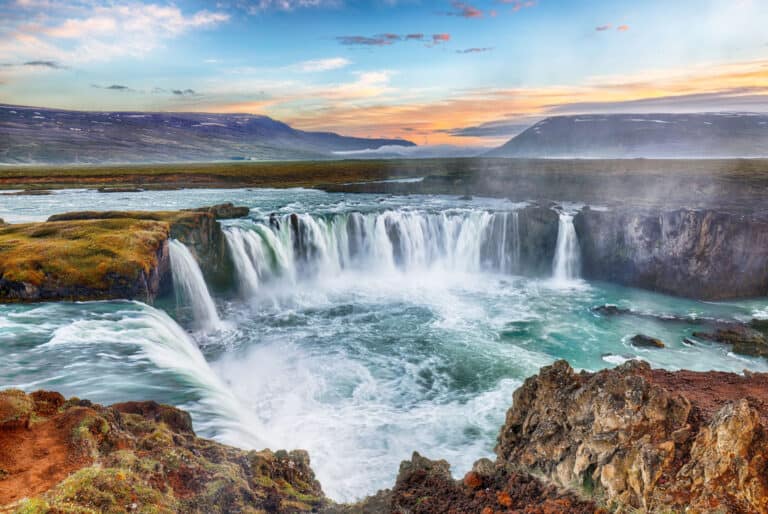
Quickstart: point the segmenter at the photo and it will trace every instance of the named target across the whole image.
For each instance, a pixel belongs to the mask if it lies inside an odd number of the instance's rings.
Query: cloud
[[[374,36],[370,37],[364,36],[339,36],[335,39],[344,45],[355,46],[384,46],[393,44],[395,41],[382,36]]]
[[[336,100],[357,100],[367,98],[378,97],[391,90],[389,85],[393,72],[386,70],[380,70],[376,71],[372,71],[356,73],[357,78],[354,82],[342,84],[338,84],[330,88],[323,90],[318,90],[314,93],[327,99]]]
[[[20,58],[29,61],[50,61],[72,63],[107,61],[123,57],[140,57],[162,46],[167,41],[193,30],[209,28],[228,21],[230,16],[224,12],[204,10],[186,13],[174,5],[165,5],[133,1],[116,3],[106,0],[90,0],[86,2],[69,4],[52,2],[45,8],[46,16],[38,16],[40,8],[38,1],[26,1],[17,3],[20,16],[5,26],[3,37],[0,41],[0,58]]]
[[[529,127],[531,123],[527,122],[521,123],[519,119],[514,121],[503,120],[487,122],[479,125],[466,127],[436,130],[437,132],[451,135],[457,137],[499,137],[510,138],[520,133]]]
[[[135,90],[127,86],[119,84],[114,84],[106,86],[103,86],[95,84],[91,84],[91,87],[99,89],[111,90],[112,91],[131,92],[135,91]]]
[[[456,0],[452,2],[453,11],[446,12],[445,14],[449,16],[454,16],[466,18],[479,18],[483,17],[483,11],[469,4]]]
[[[182,90],[178,89],[173,89],[175,90],[171,90],[172,94],[179,96],[194,95],[198,94],[193,90],[191,89],[186,89]]]
[[[450,41],[451,35],[446,33],[434,34],[430,36],[420,33],[414,33],[403,35],[392,33],[384,33],[372,36],[362,36],[358,35],[350,36],[337,36],[336,39],[340,44],[351,46],[389,46],[402,41],[418,41],[430,43],[426,46],[433,46],[440,43]]]
[[[456,50],[456,53],[462,54],[483,53],[488,52],[494,50],[494,48],[492,47],[472,47],[474,48],[469,48],[461,50]]]
[[[275,10],[288,12],[303,8],[318,8],[337,7],[342,4],[340,0],[255,0],[253,1],[241,1],[235,3],[235,7],[243,10],[252,15],[260,14],[265,11]]]
[[[603,32],[611,30],[614,26],[611,24],[604,24],[606,25],[602,25],[595,27],[595,30],[599,32]],[[621,32],[625,32],[629,30],[630,29],[629,25],[623,24],[616,27],[616,30]]]
[[[55,69],[65,69],[66,67],[59,65],[57,62],[53,61],[35,60],[27,61],[22,64],[25,66],[30,66],[43,67]]]
[[[377,134],[388,137],[407,137],[414,132],[429,136],[430,143],[448,143],[460,141],[464,144],[503,143],[519,126],[532,124],[544,117],[559,114],[659,112],[748,111],[768,112],[768,76],[765,72],[768,59],[726,64],[713,64],[682,69],[642,70],[635,75],[595,77],[578,84],[564,86],[474,89],[436,99],[431,95],[405,100],[402,95],[370,97],[363,107],[339,102],[324,103],[315,108],[280,112],[281,118],[295,126],[310,130],[334,130],[353,135],[369,135],[372,127],[376,127]],[[403,131],[407,126],[412,132]]]
[[[537,0],[530,0],[526,1],[518,0],[497,0],[501,3],[506,4],[511,4],[513,12],[517,12],[525,8],[530,8],[536,6],[538,2]]]
[[[341,57],[334,57],[332,58],[328,58],[304,61],[295,65],[295,68],[303,72],[321,72],[335,70],[351,65],[351,60]]]

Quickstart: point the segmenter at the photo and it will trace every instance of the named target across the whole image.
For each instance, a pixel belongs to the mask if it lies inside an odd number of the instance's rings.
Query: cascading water
[[[700,324],[660,323],[654,319],[594,316],[591,307],[608,304],[661,315],[724,319],[768,317],[766,301],[702,303],[599,283],[575,287],[541,287],[542,281],[524,275],[553,272],[554,262],[536,262],[542,248],[536,219],[508,202],[477,198],[470,202],[439,196],[393,196],[332,194],[314,190],[193,190],[106,195],[90,190],[62,192],[50,196],[9,197],[0,215],[22,221],[32,214],[41,220],[79,204],[102,210],[194,208],[228,201],[249,206],[256,219],[222,221],[247,303],[231,298],[225,303],[227,328],[210,337],[200,332],[186,333],[193,309],[179,310],[181,327],[160,310],[139,303],[119,301],[0,305],[0,384],[29,391],[49,389],[107,404],[132,400],[154,400],[190,411],[197,434],[244,448],[305,448],[310,452],[313,468],[330,499],[349,502],[394,484],[399,463],[416,449],[434,458],[446,458],[459,477],[480,457],[493,457],[493,447],[515,388],[528,376],[557,359],[568,359],[574,367],[594,371],[639,357],[658,368],[768,372],[766,360],[736,355],[720,344],[701,341],[694,347],[683,343]],[[664,339],[667,351],[636,348],[626,340],[638,332]],[[178,276],[178,294],[188,303]],[[575,235],[561,225],[561,236]],[[172,244],[174,258],[183,249]]]
[[[302,276],[327,276],[348,269],[354,269],[381,272],[438,269],[461,272],[493,271],[507,273],[519,272],[520,263],[519,217],[517,212],[460,211],[432,213],[419,211],[388,210],[376,213],[350,213],[326,215],[292,214],[279,217],[273,216],[260,222],[240,222],[225,229],[226,238],[234,260],[236,269],[246,294],[253,294],[261,284],[280,277],[292,280]]]
[[[177,240],[171,240],[169,247],[173,281],[178,303],[183,304],[188,304],[192,310],[195,324],[204,331],[211,331],[220,328],[221,322],[216,307],[205,282],[203,275],[197,262],[187,247]]]
[[[573,215],[561,211],[559,215],[558,235],[556,245],[556,250],[553,262],[553,278],[556,284],[568,284],[579,278],[581,261],[580,254],[580,248],[578,239],[573,222]]]

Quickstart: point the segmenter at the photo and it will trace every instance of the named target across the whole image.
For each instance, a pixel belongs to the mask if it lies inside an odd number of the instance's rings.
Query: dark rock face
[[[179,241],[187,246],[198,262],[203,273],[210,285],[215,288],[225,288],[230,287],[234,278],[233,266],[224,234],[220,224],[216,218],[216,211],[193,211],[190,216],[185,216],[170,224],[170,237]]]
[[[585,208],[575,216],[574,223],[582,250],[583,273],[585,278],[609,281],[676,295],[704,299],[721,299],[768,295],[768,221],[756,217],[711,210],[622,210],[600,211]]]
[[[754,320],[749,324],[738,324],[734,323],[718,325],[713,332],[693,332],[695,338],[713,341],[724,344],[731,345],[733,352],[744,355],[768,357],[768,330],[764,327],[765,322],[761,320]]]
[[[645,348],[665,348],[665,344],[659,339],[644,335],[638,334],[630,339],[630,342],[633,346]]]
[[[553,259],[555,254],[558,232],[558,226],[559,218],[557,213],[551,209],[534,206],[530,206],[518,211],[520,236],[520,268],[525,274],[546,275],[551,273]]]
[[[250,209],[247,207],[234,205],[230,202],[229,202],[208,207],[203,207],[195,209],[189,209],[194,212],[205,212],[212,213],[216,219],[228,219],[241,218],[246,216],[250,213]]]
[[[590,514],[604,512],[592,502],[579,499],[575,494],[565,492],[552,485],[546,485],[537,479],[525,473],[509,472],[485,459],[478,461],[472,470],[461,480],[455,480],[451,477],[449,464],[445,460],[432,461],[414,452],[412,459],[401,464],[396,484],[390,495],[391,508],[379,512],[438,514],[450,512],[465,513],[524,512],[530,514]]]

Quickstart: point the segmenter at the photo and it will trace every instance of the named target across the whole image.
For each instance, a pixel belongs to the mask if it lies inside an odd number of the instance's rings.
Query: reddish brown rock
[[[585,497],[601,497],[609,507],[625,512],[635,509],[651,512],[704,512],[755,513],[768,512],[768,434],[766,420],[768,413],[768,375],[753,374],[747,377],[724,373],[670,372],[652,369],[645,363],[631,362],[617,368],[596,373],[576,373],[565,361],[559,361],[528,380],[516,392],[497,446],[498,463],[510,470],[524,470],[544,477],[553,483],[579,491]]]

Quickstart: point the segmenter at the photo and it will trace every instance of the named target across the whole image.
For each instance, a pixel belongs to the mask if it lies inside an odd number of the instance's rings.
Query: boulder
[[[644,335],[638,334],[631,338],[630,342],[633,346],[643,348],[665,348],[665,344],[659,339]]]

